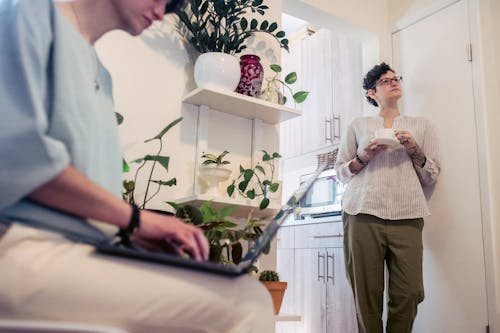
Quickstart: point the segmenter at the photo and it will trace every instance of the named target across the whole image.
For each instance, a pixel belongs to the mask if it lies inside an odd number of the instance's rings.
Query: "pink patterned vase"
[[[260,95],[264,72],[263,67],[260,62],[260,58],[255,55],[243,55],[240,59],[241,76],[240,81],[236,89],[238,93],[254,97],[259,97]]]

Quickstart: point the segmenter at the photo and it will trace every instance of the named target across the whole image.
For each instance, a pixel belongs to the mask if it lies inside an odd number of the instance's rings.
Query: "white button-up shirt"
[[[393,128],[410,132],[423,151],[427,159],[424,167],[414,166],[404,147],[390,148],[377,154],[367,165],[356,174],[350,172],[349,165],[356,155],[361,153],[366,145],[373,139],[376,130],[383,128],[383,118],[378,116],[356,118],[349,126],[346,134],[341,143],[335,167],[338,177],[346,186],[342,201],[342,208],[344,212],[353,215],[361,213],[373,215],[385,219],[393,220],[417,218],[426,216],[430,214],[423,188],[425,186],[434,184],[440,171],[437,144],[437,140],[434,129],[426,119],[416,117],[400,116],[394,119]]]

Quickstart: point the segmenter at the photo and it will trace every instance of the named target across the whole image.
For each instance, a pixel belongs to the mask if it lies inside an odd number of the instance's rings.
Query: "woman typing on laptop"
[[[2,102],[0,128],[0,296],[0,318],[45,319],[109,324],[134,332],[271,332],[273,325],[273,310],[267,291],[253,278],[246,276],[231,280],[166,266],[161,266],[94,254],[93,245],[106,240],[106,235],[88,223],[89,218],[118,226],[124,236],[134,235],[143,241],[166,242],[199,261],[208,259],[208,244],[201,230],[172,217],[139,210],[121,200],[121,155],[113,106],[110,76],[97,57],[93,45],[107,31],[119,29],[136,36],[165,14],[176,10],[183,0],[77,0],[71,1],[33,0],[5,0],[0,3],[0,69],[0,98]]]

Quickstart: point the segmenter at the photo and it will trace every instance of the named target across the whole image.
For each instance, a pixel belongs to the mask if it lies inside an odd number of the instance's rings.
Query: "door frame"
[[[496,295],[494,249],[494,229],[492,223],[491,199],[489,189],[490,178],[489,173],[491,167],[489,163],[486,118],[486,98],[484,94],[485,81],[483,43],[480,24],[480,9],[479,0],[438,0],[414,14],[408,15],[400,19],[390,28],[391,34],[391,63],[394,59],[393,38],[396,33],[450,6],[462,1],[467,4],[469,19],[469,29],[472,48],[472,74],[474,106],[474,114],[476,131],[477,155],[479,171],[480,197],[480,204],[483,246],[484,260],[488,324],[492,333],[497,332],[500,327],[500,317],[497,313]]]

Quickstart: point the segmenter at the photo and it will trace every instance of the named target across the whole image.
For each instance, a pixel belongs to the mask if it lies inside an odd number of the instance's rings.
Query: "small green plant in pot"
[[[199,173],[202,183],[205,187],[205,194],[208,194],[218,196],[220,195],[218,187],[219,187],[219,183],[224,181],[228,179],[232,171],[231,169],[224,168],[223,166],[231,163],[223,158],[230,152],[224,150],[221,154],[217,155],[209,153],[205,153],[201,156],[203,161],[199,169]]]
[[[228,196],[232,197],[236,190],[241,196],[250,199],[254,199],[258,197],[262,197],[259,205],[259,209],[264,210],[269,206],[270,202],[269,194],[277,192],[279,188],[279,183],[274,181],[275,169],[275,161],[281,157],[280,153],[275,152],[271,154],[264,150],[262,150],[263,154],[261,163],[258,163],[255,167],[246,169],[240,165],[240,173],[237,179],[233,180],[231,184],[226,189]],[[267,174],[264,166],[268,167]]]
[[[215,52],[229,53],[233,55],[239,53],[247,47],[246,42],[253,35],[257,33],[264,33],[270,36],[277,41],[282,48],[288,50],[288,41],[285,37],[285,32],[278,29],[278,24],[267,20],[259,21],[253,17],[250,21],[244,16],[251,12],[264,16],[269,7],[265,5],[263,0],[186,0],[186,9],[175,13],[186,30],[184,34],[189,43],[200,53]]]
[[[282,67],[277,64],[270,64],[270,69],[276,74],[272,77],[266,78],[266,84],[263,91],[262,90],[261,98],[265,100],[283,105],[286,104],[287,100],[285,93],[285,87],[289,92],[293,99],[294,103],[298,104],[304,102],[309,95],[309,91],[302,91],[294,92],[290,86],[297,81],[297,73],[293,72],[287,73],[283,81],[279,77],[282,71]]]
[[[214,209],[212,201],[205,201],[199,208],[188,205],[182,205],[172,202],[168,202],[176,211],[175,215],[187,223],[196,225],[202,229],[209,242],[210,248],[210,253],[209,260],[229,265],[236,265],[241,262],[243,253],[243,241],[247,241],[249,244],[257,239],[262,233],[262,221],[254,219],[249,216],[244,226],[240,226],[229,219],[236,207],[231,205],[224,206],[219,209]],[[269,247],[263,253],[269,253]]]
[[[279,313],[283,299],[287,286],[287,282],[281,282],[279,276],[278,272],[271,270],[263,270],[259,276],[259,280],[265,285],[272,297],[275,314]]]
[[[216,155],[209,153],[205,153],[201,156],[203,160],[202,165],[214,165],[219,166],[223,165],[230,164],[230,161],[226,160],[224,160],[224,158],[229,152],[225,150],[221,154],[217,155]]]

